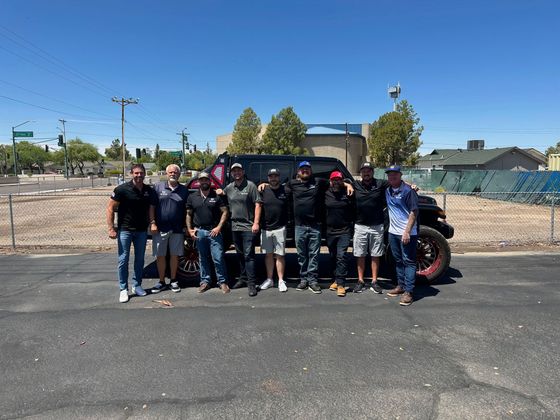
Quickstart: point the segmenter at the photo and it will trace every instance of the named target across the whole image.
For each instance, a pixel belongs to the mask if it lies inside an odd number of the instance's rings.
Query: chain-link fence
[[[115,247],[115,241],[108,238],[105,220],[105,211],[113,186],[80,193],[72,191],[61,193],[46,193],[30,195],[21,195],[13,194],[0,196],[0,246],[22,248],[26,247],[106,249]],[[455,236],[448,241],[453,244],[503,244],[512,245],[542,243],[554,243],[560,241],[560,212],[556,208],[560,200],[560,194],[540,193],[518,193],[430,193],[437,201],[439,206],[445,209],[448,222],[455,227]]]

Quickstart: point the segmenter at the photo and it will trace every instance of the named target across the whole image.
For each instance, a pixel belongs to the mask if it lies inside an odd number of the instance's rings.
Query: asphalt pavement
[[[560,299],[558,270],[560,254],[531,253],[454,255],[448,277],[438,285],[417,287],[415,303],[409,307],[400,307],[397,300],[369,291],[340,298],[327,289],[320,295],[295,291],[295,280],[286,294],[271,288],[250,299],[245,288],[225,295],[215,288],[200,295],[193,286],[176,293],[168,291],[119,304],[115,273],[116,255],[90,253],[71,255],[0,255],[0,418],[76,419],[81,418],[296,418],[479,419],[483,418],[546,419],[560,417]],[[173,307],[154,301],[167,299]],[[320,261],[323,271],[328,267],[324,258]],[[154,281],[146,279],[143,286],[149,287]]]

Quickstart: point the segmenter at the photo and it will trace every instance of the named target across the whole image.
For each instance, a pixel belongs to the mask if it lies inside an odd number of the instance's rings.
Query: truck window
[[[267,181],[267,174],[270,169],[275,168],[279,170],[281,175],[280,178],[282,184],[292,177],[292,162],[280,162],[266,161],[264,162],[251,162],[246,168],[246,174],[249,180],[250,180],[257,184]]]

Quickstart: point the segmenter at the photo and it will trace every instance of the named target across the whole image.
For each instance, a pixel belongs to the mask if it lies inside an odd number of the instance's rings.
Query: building
[[[307,130],[305,138],[301,146],[306,149],[311,156],[327,156],[334,157],[342,161],[352,174],[357,174],[362,163],[368,159],[367,148],[367,138],[369,130],[369,123],[361,124],[306,124]],[[219,154],[224,153],[232,140],[232,133],[221,135],[216,137],[216,152]],[[266,130],[266,126],[263,126],[260,135],[262,136]],[[348,129],[348,138],[346,134],[346,126]]]
[[[469,141],[467,149],[435,149],[430,153],[420,158],[417,165],[419,168],[432,169],[457,170],[503,170],[526,171],[542,170],[547,161],[541,153],[533,149],[521,149],[515,146],[509,147],[489,149],[484,149],[484,140],[477,140],[475,141]]]

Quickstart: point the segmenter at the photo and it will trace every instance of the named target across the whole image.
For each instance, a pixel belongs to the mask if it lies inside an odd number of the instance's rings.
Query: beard
[[[203,191],[208,191],[210,188],[210,184],[208,183],[203,183],[205,184],[200,184],[200,189]]]

